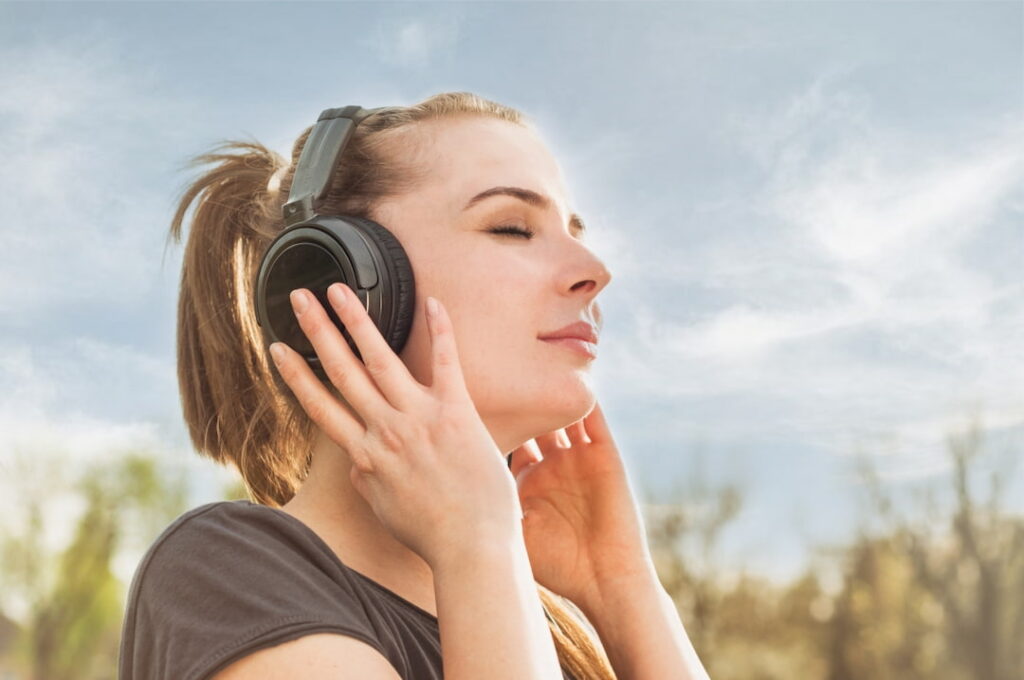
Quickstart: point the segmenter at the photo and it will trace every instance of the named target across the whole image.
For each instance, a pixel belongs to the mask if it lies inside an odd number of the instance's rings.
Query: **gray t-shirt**
[[[316,533],[298,519],[281,510],[243,500],[214,502],[194,508],[174,520],[151,545],[134,573],[124,617],[119,659],[119,680],[206,680],[234,661],[254,651],[314,633],[340,633],[362,640],[384,654],[404,680],[432,680],[444,678],[437,617],[344,564]],[[572,680],[571,674],[563,668],[563,678]]]

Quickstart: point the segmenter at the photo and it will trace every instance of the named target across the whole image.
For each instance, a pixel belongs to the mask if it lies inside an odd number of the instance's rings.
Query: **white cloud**
[[[0,49],[0,185],[4,186],[0,208],[8,217],[0,231],[0,312],[8,323],[26,326],[46,308],[107,297],[114,289],[128,302],[144,295],[161,252],[166,220],[167,199],[163,192],[149,192],[138,178],[148,170],[146,152],[159,147],[162,140],[179,135],[186,102],[162,98],[148,73],[130,70],[128,61],[100,37],[88,34],[56,46],[44,41]],[[148,140],[140,150],[137,139]]]
[[[109,462],[129,450],[148,450],[171,457],[179,454],[170,452],[181,442],[168,442],[168,434],[158,422],[140,419],[139,414],[147,409],[154,418],[160,415],[161,398],[150,400],[148,394],[173,393],[176,383],[172,365],[167,361],[127,346],[112,345],[93,338],[82,337],[54,343],[43,351],[27,344],[0,342],[0,382],[6,387],[0,397],[0,463],[7,463],[22,452],[62,457],[73,467]]]
[[[108,464],[129,451],[148,450],[169,465],[190,468],[195,476],[210,475],[210,466],[182,446],[153,414],[160,412],[160,393],[175,394],[172,364],[135,347],[106,342],[77,327],[69,334],[68,311],[80,322],[79,305],[92,304],[110,319],[143,297],[158,274],[166,220],[166,196],[146,190],[143,178],[161,145],[181,133],[184,101],[166,101],[146,70],[136,70],[102,35],[85,29],[79,36],[56,43],[46,40],[0,48],[0,182],[6,188],[0,196],[0,208],[8,217],[0,231],[0,316],[10,334],[0,339],[0,467],[1,471],[0,527],[5,533],[22,531],[27,526],[16,500],[24,493],[46,494],[43,544],[53,552],[67,544],[84,503],[70,483],[85,466]]]
[[[951,441],[961,440],[974,424],[973,419],[984,434],[980,447],[995,459],[1005,452],[994,449],[985,439],[1004,434],[1024,431],[1024,397],[1006,400],[1006,405],[991,405],[979,402],[958,404],[959,408],[954,409],[940,403],[934,411],[918,419],[910,418],[902,422],[891,432],[844,438],[844,454],[864,454],[872,457],[881,477],[891,481],[913,481],[947,471],[950,466],[949,448]],[[1016,449],[1022,443],[1018,435],[1016,442]],[[1018,464],[1016,471],[1024,471]],[[1001,472],[1008,473],[1012,471],[1008,468]]]
[[[693,304],[683,297],[673,304],[634,295],[631,308],[633,336],[603,349],[612,384],[641,396],[685,400],[725,399],[738,406],[718,410],[715,424],[685,414],[668,427],[682,435],[707,426],[734,442],[766,437],[789,438],[845,454],[866,438],[895,433],[907,466],[891,465],[891,474],[927,474],[945,466],[943,436],[975,402],[1007,428],[1024,420],[1024,281],[1016,274],[986,263],[1004,256],[997,248],[973,246],[1020,217],[1020,191],[1024,183],[1024,128],[1016,119],[1001,127],[977,120],[975,139],[967,143],[886,127],[872,114],[870,98],[835,85],[851,67],[831,70],[778,111],[755,114],[731,122],[744,148],[766,171],[765,181],[752,197],[699,206],[703,216],[713,216],[726,225],[714,238],[675,249],[656,239],[646,241],[659,247],[637,254],[649,267],[632,275],[639,287],[662,285],[714,292],[715,309],[707,315],[678,320]],[[1019,230],[1004,245],[1023,254]]]

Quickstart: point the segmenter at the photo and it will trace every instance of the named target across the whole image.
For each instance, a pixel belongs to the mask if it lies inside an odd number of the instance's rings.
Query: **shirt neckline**
[[[438,623],[438,617],[396,593],[382,584],[342,562],[338,556],[314,530],[296,517],[278,508],[253,502],[247,499],[239,499],[233,502],[245,503],[251,507],[264,508],[284,517],[293,524],[297,526],[324,550],[334,562],[344,570],[353,574],[398,602],[398,603],[414,610],[434,623]]]

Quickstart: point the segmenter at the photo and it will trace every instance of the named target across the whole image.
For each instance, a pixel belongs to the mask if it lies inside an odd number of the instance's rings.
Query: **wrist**
[[[526,555],[526,549],[521,530],[517,531],[518,527],[512,526],[505,531],[471,535],[452,542],[450,547],[440,550],[427,561],[433,572],[457,570],[468,565],[506,563],[515,558]]]
[[[595,579],[584,595],[580,597],[576,604],[588,619],[595,622],[628,608],[636,606],[643,602],[649,602],[652,598],[669,597],[661,583],[653,564],[645,564],[631,571]]]
[[[650,622],[658,619],[658,613],[670,608],[674,610],[676,606],[658,579],[638,579],[630,582],[624,581],[608,586],[597,595],[577,605],[596,633],[608,655],[628,654],[630,646],[636,643],[636,635]],[[615,665],[621,664],[621,660],[611,659]]]

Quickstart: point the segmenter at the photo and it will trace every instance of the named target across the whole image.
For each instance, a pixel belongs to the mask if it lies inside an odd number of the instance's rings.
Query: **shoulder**
[[[322,574],[326,582],[344,579],[344,569],[335,556],[310,529],[282,511],[246,501],[219,501],[194,508],[175,519],[155,540],[141,560],[135,576],[141,594],[170,589],[194,592],[213,587],[220,593],[243,587],[264,587],[289,578],[297,572]]]
[[[123,678],[175,677],[196,678],[253,650],[315,632],[341,632],[383,651],[367,610],[373,606],[352,575],[313,531],[285,512],[246,501],[220,501],[196,507],[179,516],[157,537],[138,565],[131,586],[123,624],[121,658]]]
[[[300,522],[283,511],[246,500],[231,500],[207,503],[187,511],[171,522],[154,541],[149,552],[154,553],[168,544],[180,545],[198,539],[205,539],[215,535],[225,536],[229,534],[275,541],[284,537],[302,535],[300,529],[305,528]]]
[[[239,556],[258,553],[263,559],[272,557],[271,553],[293,556],[300,555],[312,559],[327,557],[333,562],[337,559],[309,528],[283,511],[243,500],[210,502],[185,512],[165,528],[152,544],[140,565],[141,572],[155,567],[162,562],[176,563],[196,557],[211,558],[214,563],[204,562],[203,565],[216,564],[225,558],[237,566]]]

